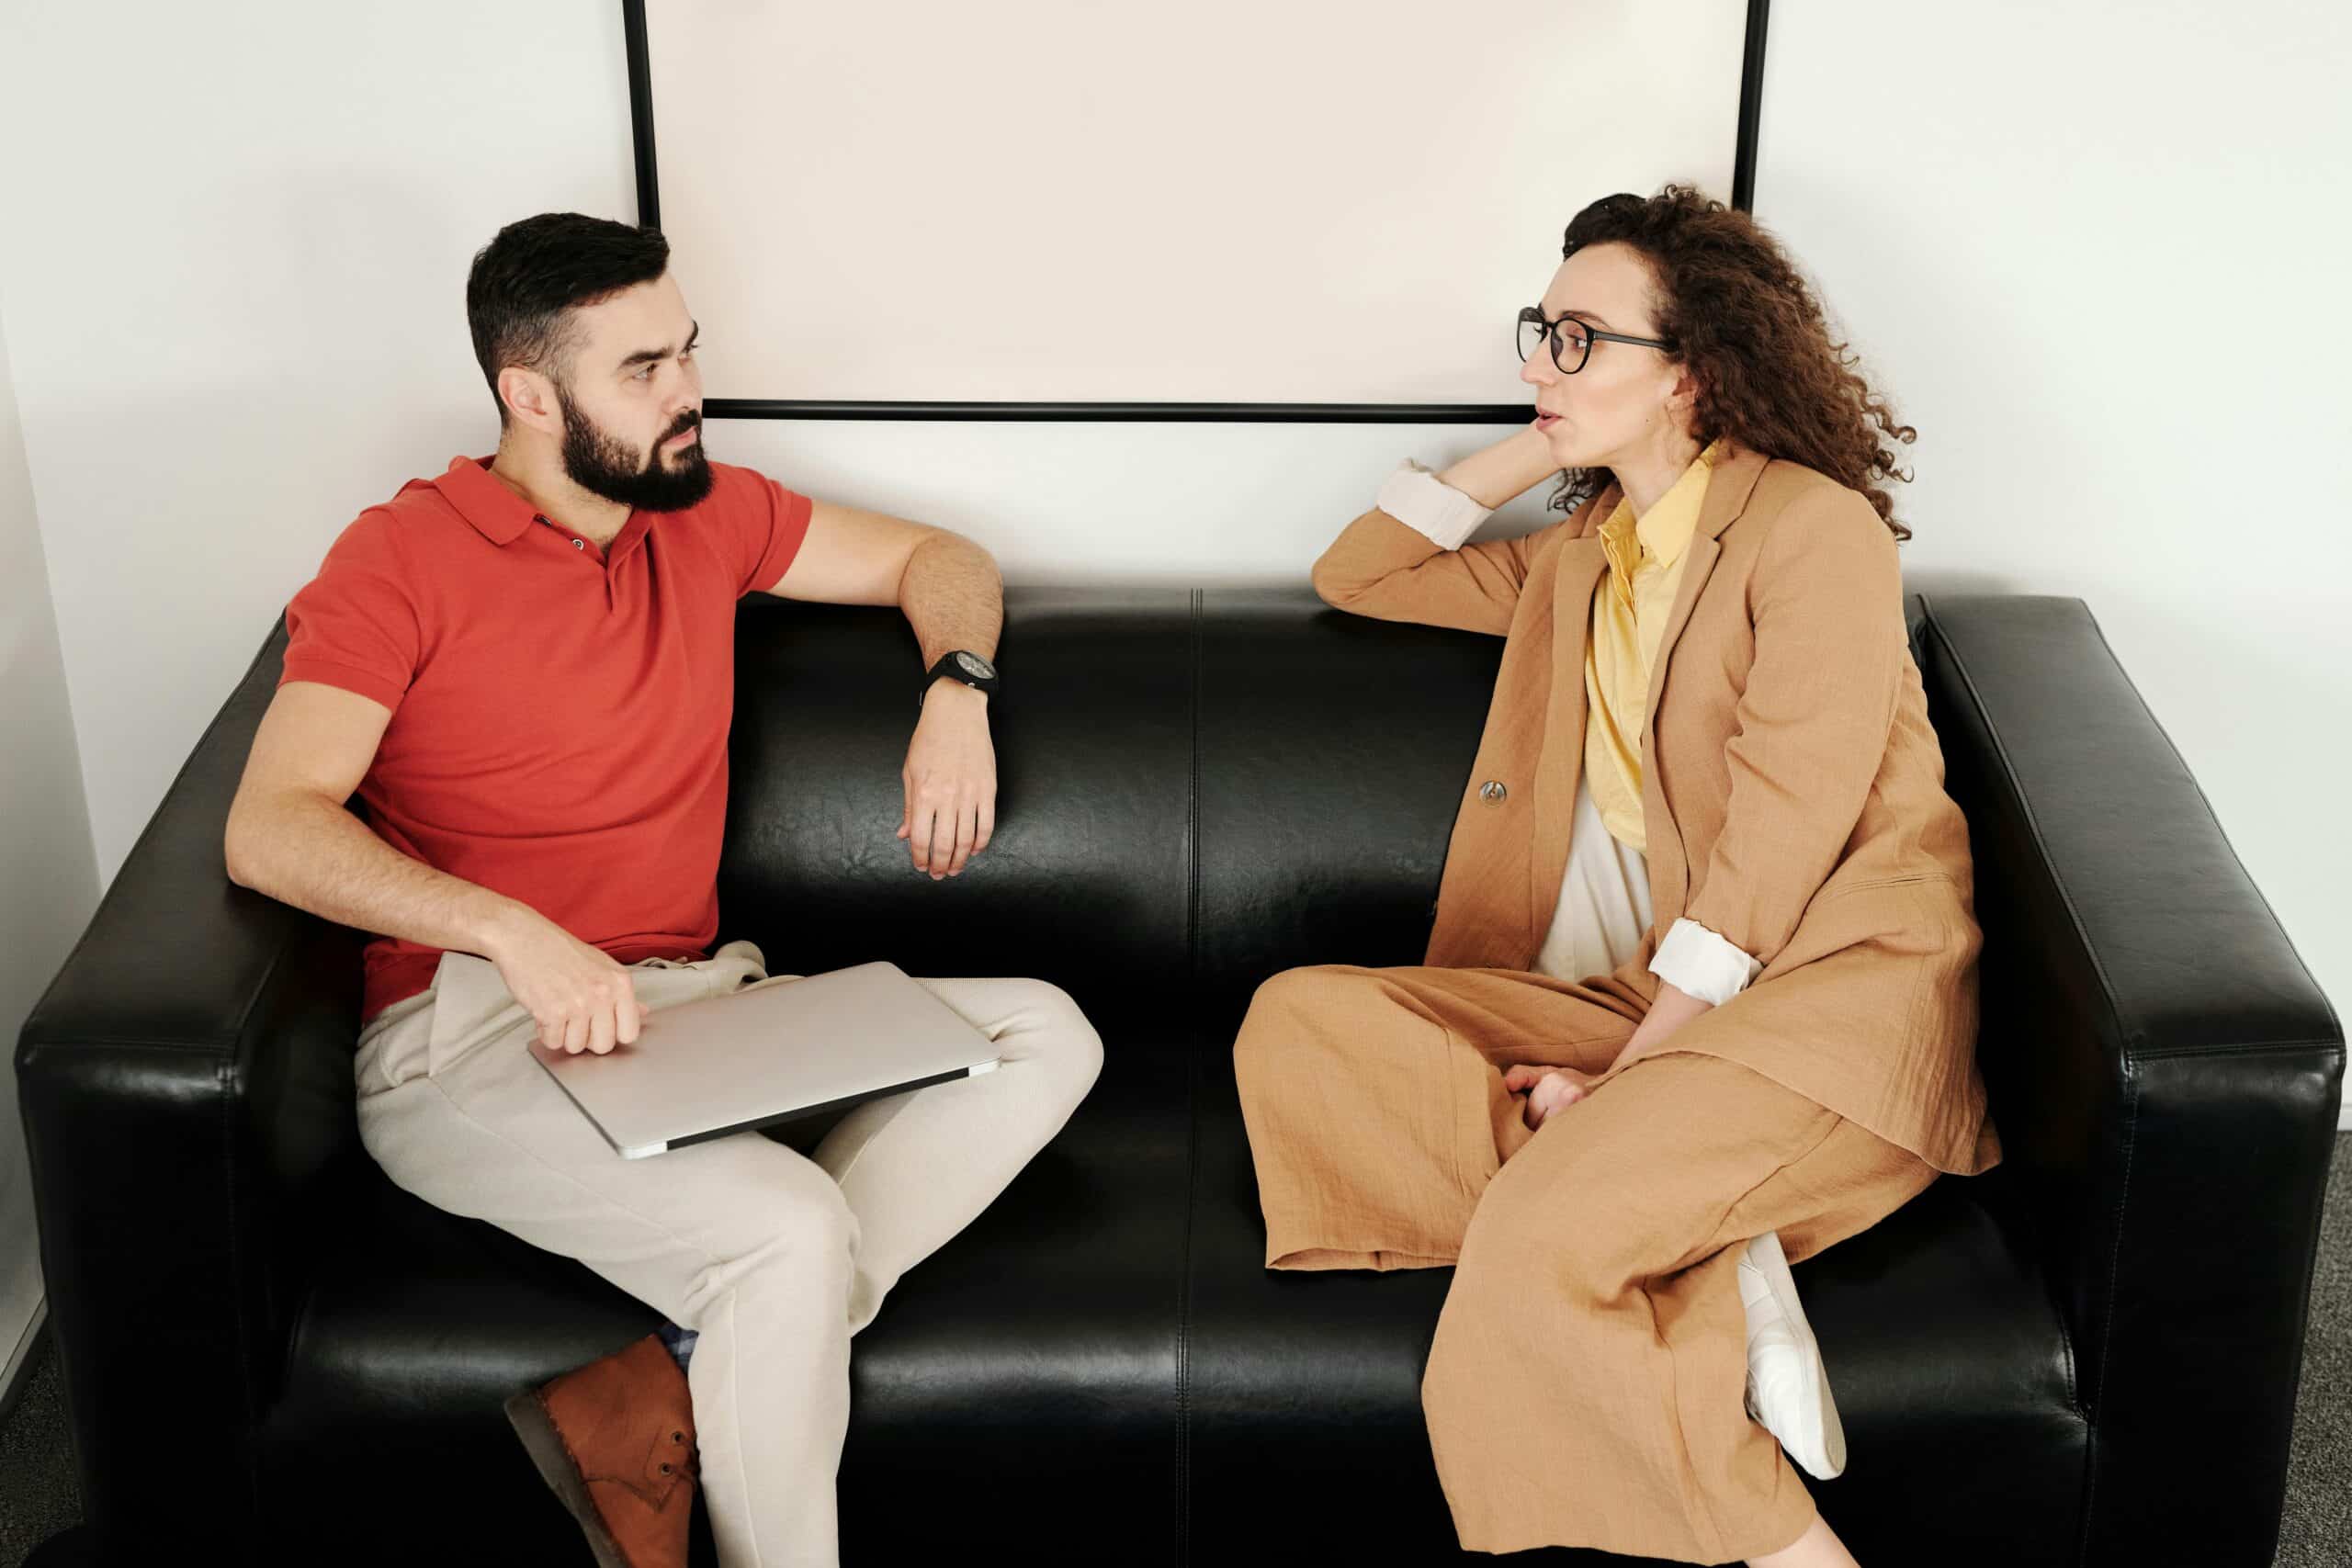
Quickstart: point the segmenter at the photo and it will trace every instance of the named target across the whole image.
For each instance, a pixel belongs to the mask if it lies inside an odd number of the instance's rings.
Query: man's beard
[[[695,505],[709,494],[716,479],[699,437],[673,466],[664,464],[660,443],[701,424],[699,412],[689,411],[662,434],[645,460],[639,460],[628,446],[594,425],[558,386],[556,391],[565,427],[560,456],[568,477],[581,488],[602,498],[645,512],[671,513]]]

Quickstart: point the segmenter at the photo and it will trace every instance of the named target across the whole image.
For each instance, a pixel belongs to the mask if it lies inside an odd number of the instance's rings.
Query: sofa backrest
[[[906,841],[896,837],[905,795],[899,777],[917,717],[922,657],[899,612],[746,599],[738,609],[736,694],[727,832],[719,878],[721,941],[745,936],[760,944],[771,973],[809,974],[885,957],[914,976],[1029,976],[1058,983],[1084,1006],[1112,1049],[1186,1044],[1182,980],[1190,931],[1193,593],[1170,589],[1011,592],[1000,658],[1004,686],[989,705],[1000,778],[995,837],[962,876],[936,881],[914,869]]]
[[[996,839],[962,877],[936,883],[914,870],[896,828],[922,660],[898,612],[747,601],[739,612],[734,763],[721,886],[722,934],[759,941],[773,973],[810,973],[883,956],[914,974],[1022,974],[1052,980],[1080,1000],[1114,1048],[1228,1042],[1255,986],[1278,970],[1308,964],[1414,964],[1423,955],[1451,828],[1490,702],[1502,639],[1367,619],[1328,609],[1300,587],[1010,591],[1001,657],[1005,686],[990,705],[1001,778]]]

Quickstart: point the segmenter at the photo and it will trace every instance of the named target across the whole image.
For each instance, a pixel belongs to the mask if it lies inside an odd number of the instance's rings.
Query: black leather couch
[[[1104,1074],[1070,1124],[980,1220],[904,1280],[854,1347],[854,1416],[840,1482],[847,1562],[927,1563],[978,1555],[1086,1563],[1434,1562],[1458,1559],[1418,1407],[1418,1382],[1450,1270],[1270,1275],[1227,1048],[1253,987],[1284,966],[1419,962],[1452,819],[1486,711],[1499,640],[1347,617],[1295,591],[1136,589],[1015,592],[1003,645],[999,836],[962,879],[932,883],[892,839],[915,653],[894,611],[743,605],[721,936],[752,936],[777,967],[809,973],[883,955],[919,974],[1037,974],[1075,994],[1108,1043]],[[2319,1213],[2345,1062],[2339,1024],[2081,603],[2064,598],[1912,596],[1912,628],[1955,795],[1972,821],[1984,944],[1982,1056],[2008,1159],[1984,1179],[1944,1179],[1890,1220],[1797,1270],[1852,1442],[1849,1472],[1815,1492],[1866,1564],[2267,1564],[2276,1539]],[[537,1563],[586,1558],[501,1417],[502,1395],[642,1336],[656,1316],[580,1268],[392,1189],[356,1142],[350,1075],[359,937],[228,883],[220,863],[223,815],[280,665],[279,628],[205,734],[23,1033],[17,1059],[51,1309],[89,1523],[39,1561]]]

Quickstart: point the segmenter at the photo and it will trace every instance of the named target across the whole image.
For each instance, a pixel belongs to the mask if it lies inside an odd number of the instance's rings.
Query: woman
[[[1884,1218],[1942,1173],[1978,1174],[2000,1158],[1973,1056],[1978,948],[1965,821],[1950,797],[1905,627],[1883,436],[1914,437],[1849,367],[1794,265],[1747,216],[1675,186],[1595,202],[1567,226],[1561,266],[1519,331],[1536,421],[1435,476],[1408,462],[1315,567],[1318,593],[1351,613],[1504,635],[1498,686],[1452,838],[1424,967],[1292,969],[1260,987],[1234,1050],[1273,1269],[1456,1267],[1421,1386],[1434,1460],[1464,1548],[1498,1552],[1560,1543],[1686,1562],[1798,1568],[1852,1563],[1773,1436],[1748,1417],[1747,1300],[1782,1347],[1811,1348],[1783,1269]],[[1488,511],[1557,471],[1569,518],[1522,538],[1464,545]],[[1774,1426],[1823,1474],[1842,1460],[1824,1383],[1815,1417]]]

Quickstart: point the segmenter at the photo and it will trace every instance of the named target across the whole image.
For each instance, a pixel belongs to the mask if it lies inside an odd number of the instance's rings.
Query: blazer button
[[[1499,804],[1507,798],[1508,790],[1500,781],[1489,781],[1481,785],[1479,792],[1480,796],[1490,804]]]

